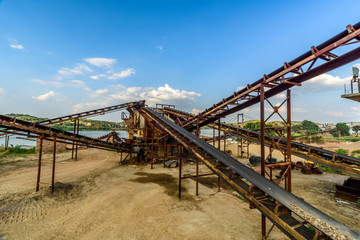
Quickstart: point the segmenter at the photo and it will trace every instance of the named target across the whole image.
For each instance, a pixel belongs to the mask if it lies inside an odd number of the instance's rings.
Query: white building
[[[356,134],[354,130],[353,132],[352,128],[355,126],[360,126],[360,122],[347,122],[345,123],[350,129],[350,131],[349,131],[351,135],[355,135]],[[358,134],[360,133],[359,131]]]

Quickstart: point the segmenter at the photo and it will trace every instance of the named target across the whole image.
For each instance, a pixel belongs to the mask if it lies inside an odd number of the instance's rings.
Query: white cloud
[[[127,88],[126,87],[126,86],[122,84],[119,84],[115,85],[111,85],[111,89],[112,88],[116,90],[119,90]]]
[[[104,89],[99,89],[90,94],[91,97],[93,98],[97,98],[103,95],[104,94],[109,92],[110,91],[106,88]]]
[[[157,47],[161,52],[163,50],[163,46],[161,45],[157,46]]]
[[[284,99],[285,101],[286,95],[287,94],[281,93],[274,96],[275,99]]]
[[[303,83],[303,86],[295,89],[300,92],[307,93],[322,92],[334,90],[338,90],[343,91],[344,85],[345,84],[349,84],[352,77],[349,77],[341,78],[337,76],[333,76],[329,74],[322,74]]]
[[[244,88],[243,86],[239,86],[238,88],[237,86],[236,92],[237,92]]]
[[[17,49],[21,50],[24,49],[23,45],[19,44],[17,40],[12,38],[8,38],[8,40],[10,44],[9,44],[11,48]]]
[[[117,61],[116,59],[106,58],[87,58],[83,60],[92,65],[99,67],[111,67]]]
[[[185,91],[171,88],[167,83],[163,86],[159,87],[155,89],[151,87],[126,87],[123,85],[112,85],[111,91],[108,89],[100,89],[91,94],[92,97],[99,99],[96,102],[80,103],[73,106],[73,110],[76,111],[94,108],[95,107],[101,107],[109,105],[116,104],[120,102],[125,102],[142,100],[146,100],[147,104],[152,106],[157,103],[161,103],[174,104],[181,107],[187,105],[195,101],[195,98],[201,96],[199,93]]]
[[[10,44],[11,49],[12,48],[19,49],[24,49],[24,47],[20,44]]]
[[[202,112],[201,110],[194,108],[193,108],[191,112],[192,114],[196,115]]]
[[[80,80],[71,80],[71,84],[69,84],[73,87],[75,87],[83,89],[87,91],[90,91],[91,89],[87,87],[85,82]]]
[[[358,107],[351,107],[349,108],[353,111],[360,111],[360,108]]]
[[[64,83],[56,81],[46,81],[39,79],[32,79],[32,82],[38,83],[44,85],[52,85],[58,87],[64,86]]]
[[[345,117],[345,114],[344,113],[339,111],[328,110],[323,112],[325,113],[325,114],[330,116],[339,117]]]
[[[0,87],[0,96],[5,94],[5,89]]]
[[[99,75],[94,75],[90,77],[91,79],[95,80],[99,80],[101,78],[106,76],[106,74],[97,74]]]
[[[89,72],[92,72],[93,70],[84,64],[82,64],[78,63],[75,68],[61,68],[58,72],[60,75],[69,77],[70,76],[78,75],[82,75]]]
[[[132,101],[137,100],[141,100],[141,94],[148,91],[152,89],[153,88],[139,87],[130,87],[119,91],[117,93],[113,94],[110,95],[111,98],[118,100],[127,100]]]
[[[152,103],[175,101],[183,100],[187,100],[194,101],[196,96],[200,98],[201,94],[193,92],[189,92],[182,90],[174,89],[172,88],[167,84],[166,83],[164,87],[160,87],[156,90],[154,89],[150,91],[142,92],[140,95],[141,98],[146,99],[150,102]]]
[[[54,92],[55,91],[50,91],[46,93],[38,96],[36,97],[32,96],[33,99],[36,99],[41,101],[45,101],[52,100],[60,101],[63,99],[61,98],[60,98],[59,94]]]
[[[114,73],[110,76],[107,78],[111,79],[116,80],[114,79],[119,79],[127,77],[131,75],[135,74],[135,69],[133,68],[129,68],[127,69],[122,71],[118,73]]]
[[[293,108],[292,109],[291,108],[292,112],[296,113],[294,112],[299,113],[304,113],[308,111],[302,108]]]
[[[109,105],[109,102],[105,101],[101,102],[94,102],[84,103],[80,103],[75,105],[74,104],[72,108],[74,112],[79,112],[84,110],[87,109],[87,110],[94,109],[102,107]]]

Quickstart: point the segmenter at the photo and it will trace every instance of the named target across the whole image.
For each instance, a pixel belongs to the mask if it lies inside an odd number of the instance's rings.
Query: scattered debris
[[[343,234],[342,233],[342,232],[335,228],[330,225],[326,222],[316,218],[310,214],[293,204],[290,204],[290,207],[294,213],[295,213],[308,222],[316,228],[320,230],[333,239],[338,240],[356,240],[347,233]]]
[[[178,166],[178,161],[176,160],[168,160],[168,161],[164,163],[164,167],[173,168],[179,167]]]

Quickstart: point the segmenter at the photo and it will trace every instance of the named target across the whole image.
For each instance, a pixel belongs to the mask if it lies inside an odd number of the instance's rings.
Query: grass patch
[[[354,157],[355,157],[359,158],[360,156],[360,149],[356,150],[355,150],[351,152],[351,156]]]
[[[324,140],[327,141],[333,141],[350,142],[356,142],[360,141],[360,137],[350,136],[336,137],[325,135],[327,136],[323,136]]]
[[[243,201],[248,203],[249,201],[236,192],[233,192],[233,195],[239,199]]]
[[[310,231],[315,232],[316,230],[316,228],[311,225],[307,226],[307,227]]]
[[[336,153],[343,154],[343,155],[347,155],[349,151],[345,149],[340,149],[336,150]]]
[[[337,174],[344,175],[346,175],[342,172],[331,168],[324,166],[319,167],[325,172],[336,173]]]
[[[35,147],[28,149],[24,149],[19,146],[14,146],[16,147],[9,147],[6,151],[5,148],[1,148],[0,150],[3,154],[0,155],[0,159],[1,158],[12,156],[25,156],[29,154],[33,154],[36,153]]]

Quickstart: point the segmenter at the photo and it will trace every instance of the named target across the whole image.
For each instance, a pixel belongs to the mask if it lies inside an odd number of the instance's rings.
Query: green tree
[[[340,137],[339,136],[337,128],[333,128],[329,130],[329,132],[332,136],[336,137]]]
[[[353,126],[352,129],[355,133],[357,135],[360,129],[360,126]]]
[[[344,123],[338,123],[336,124],[336,128],[339,132],[340,130],[341,136],[349,136],[350,134],[349,130],[350,130],[348,126]]]
[[[292,131],[294,132],[298,132],[303,129],[302,124],[297,124],[293,126],[292,127]]]
[[[260,129],[260,122],[249,122],[243,127],[251,130]]]
[[[302,124],[302,128],[306,131],[310,131],[310,130],[314,131],[319,132],[320,129],[318,125],[315,123],[308,120],[304,120],[301,124]]]

